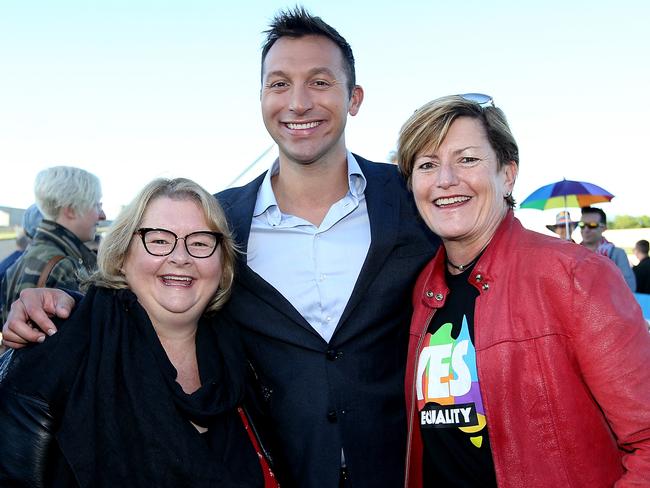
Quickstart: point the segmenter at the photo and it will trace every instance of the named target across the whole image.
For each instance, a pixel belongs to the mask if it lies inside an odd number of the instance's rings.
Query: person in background
[[[5,274],[7,269],[22,255],[29,244],[31,240],[29,236],[23,231],[19,230],[16,234],[15,242],[16,248],[13,252],[3,259],[0,263],[0,280]]]
[[[236,329],[214,316],[230,296],[235,264],[235,248],[222,210],[210,194],[192,181],[157,179],[147,185],[116,219],[98,254],[98,271],[90,277],[86,295],[56,335],[46,342],[14,352],[0,372],[0,486],[186,487],[201,488],[270,487],[276,485],[255,451],[256,439],[249,435],[237,408],[243,398],[246,362]]]
[[[95,270],[96,256],[83,243],[94,239],[98,222],[106,219],[101,204],[102,195],[100,181],[96,176],[82,169],[68,166],[57,166],[43,170],[37,175],[34,187],[36,202],[44,217],[37,227],[32,243],[18,261],[8,269],[0,290],[0,300],[3,304],[3,321],[5,320],[10,304],[19,297],[21,290],[38,286],[59,287],[78,291],[80,281],[86,278]]]
[[[411,324],[405,391],[409,428],[405,488],[448,486],[516,488],[577,487],[590,488],[650,486],[650,339],[641,310],[613,263],[582,247],[526,230],[514,215],[512,192],[519,169],[519,150],[504,115],[488,95],[471,94],[437,99],[419,108],[402,126],[399,137],[399,166],[412,189],[417,208],[429,228],[442,238],[443,245],[419,276],[412,296],[414,312]]]
[[[17,234],[16,241],[16,245],[17,249],[0,262],[0,281],[4,276],[8,268],[22,255],[34,236],[37,227],[42,219],[42,215],[36,204],[33,204],[25,210],[22,220],[22,231]]]
[[[640,240],[635,244],[634,253],[639,262],[636,266],[633,267],[633,271],[636,279],[636,292],[639,293],[650,294],[650,260],[648,256],[649,250],[649,242],[646,240]]]
[[[25,210],[22,220],[22,232],[19,233],[16,239],[17,250],[15,251],[0,263],[0,297],[2,292],[2,282],[8,269],[21,257],[28,246],[30,244],[38,226],[42,219],[42,215],[36,204],[33,204]],[[4,312],[5,302],[0,299],[0,318],[7,316]],[[4,352],[6,349],[2,342],[2,335],[0,332],[0,354]]]
[[[556,220],[555,224],[546,225],[546,228],[556,233],[561,239],[570,241],[574,242],[571,235],[577,226],[577,222],[571,221],[571,216],[569,211],[560,211],[556,216]]]
[[[607,221],[605,212],[601,209],[596,207],[584,207],[581,209],[582,215],[578,225],[581,231],[582,239],[581,245],[601,255],[606,256],[612,260],[619,269],[626,283],[632,292],[636,291],[636,280],[625,251],[617,247],[603,236],[603,232],[607,229]]]

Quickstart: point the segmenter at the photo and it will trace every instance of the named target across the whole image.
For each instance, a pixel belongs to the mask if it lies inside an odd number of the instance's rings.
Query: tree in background
[[[613,229],[622,229],[645,228],[650,228],[650,216],[645,215],[641,216],[620,215],[608,222],[608,228]]]

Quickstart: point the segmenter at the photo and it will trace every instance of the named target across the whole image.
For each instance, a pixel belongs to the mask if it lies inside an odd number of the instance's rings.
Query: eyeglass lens
[[[203,232],[202,231],[191,233],[184,237],[177,237],[176,234],[170,231],[161,229],[141,229],[140,231],[145,248],[151,254],[158,256],[163,256],[171,254],[177,244],[178,240],[183,240],[187,251],[191,256],[199,258],[208,257],[213,254],[220,241],[217,233]]]

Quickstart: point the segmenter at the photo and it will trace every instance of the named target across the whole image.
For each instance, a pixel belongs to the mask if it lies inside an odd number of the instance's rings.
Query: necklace
[[[464,271],[471,266],[477,261],[480,256],[481,255],[476,256],[473,260],[466,264],[463,264],[457,265],[452,262],[447,258],[446,263],[452,267],[460,271]]]
[[[464,271],[476,263],[476,262],[481,256],[483,252],[491,241],[491,237],[480,250],[476,256],[476,257],[466,264],[462,264],[458,265],[450,261],[447,256],[445,256],[446,264],[462,272]]]

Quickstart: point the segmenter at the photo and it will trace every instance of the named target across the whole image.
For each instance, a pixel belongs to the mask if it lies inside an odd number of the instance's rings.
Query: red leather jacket
[[[469,280],[480,292],[475,305],[474,331],[477,367],[498,486],[504,488],[650,486],[650,337],[640,309],[618,270],[611,261],[577,245],[527,231],[510,211],[470,275]],[[406,404],[409,423],[405,487],[422,487],[422,441],[416,415],[415,381],[418,356],[430,317],[444,305],[448,290],[444,280],[445,253],[443,247],[421,273],[413,294],[414,313],[411,325],[406,378]]]

